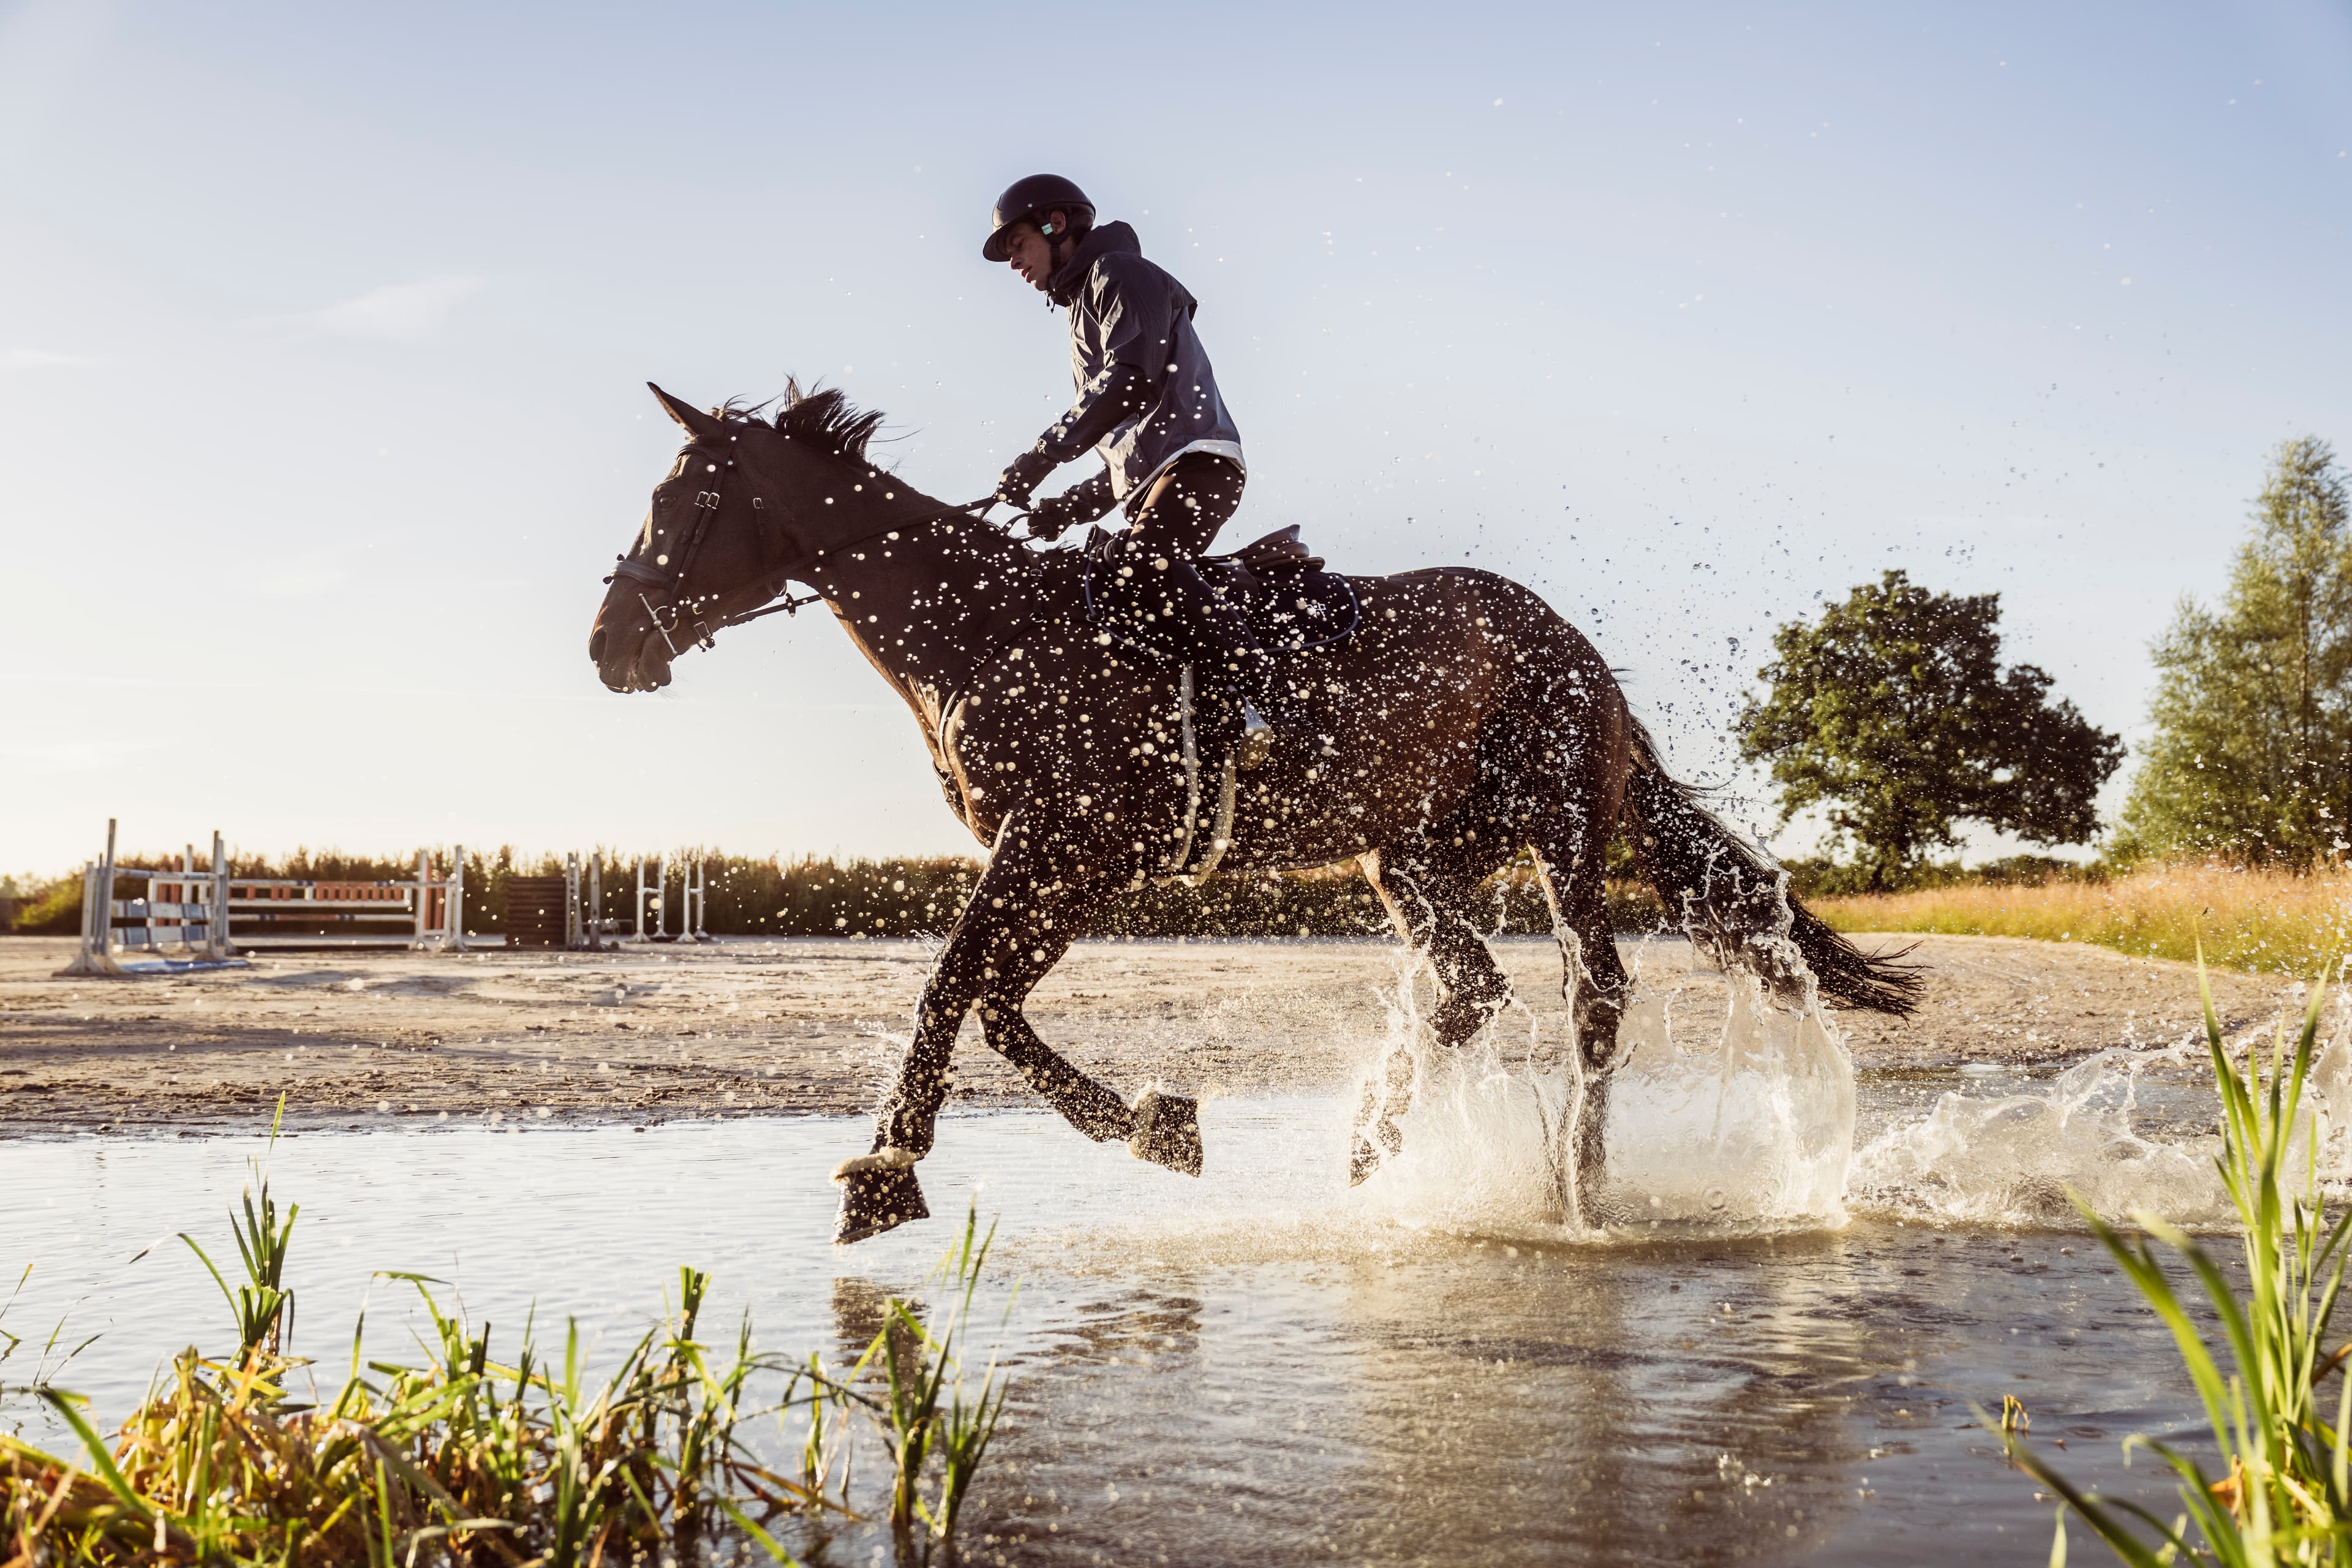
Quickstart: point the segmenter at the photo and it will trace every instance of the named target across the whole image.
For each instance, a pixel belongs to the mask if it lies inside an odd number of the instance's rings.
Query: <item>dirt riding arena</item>
[[[69,941],[23,938],[0,944],[0,1134],[247,1128],[285,1091],[290,1118],[367,1125],[476,1118],[635,1121],[865,1110],[872,1105],[929,970],[930,949],[916,942],[808,940],[635,948],[604,955],[482,950],[460,955],[343,952],[257,953],[249,969],[137,980],[56,979],[74,951]],[[1383,1030],[1400,972],[1396,950],[1371,941],[1094,942],[1078,945],[1034,995],[1028,1012],[1044,1037],[1128,1095],[1154,1079],[1229,1092],[1339,1083]],[[2103,949],[2004,939],[1927,937],[1917,947],[1928,990],[1915,1019],[1840,1016],[1859,1069],[2062,1060],[2105,1047],[2171,1044],[2195,1026],[2195,973],[2181,964],[2126,958]],[[1497,942],[1523,1004],[1557,1021],[1559,958],[1548,940]],[[969,1021],[959,1055],[959,1099],[1003,1105],[1029,1097]],[[2232,1033],[2268,1023],[2288,991],[2272,979],[2217,973],[2214,1001]],[[1684,943],[1652,943],[1639,956],[1650,973],[1690,963]]]

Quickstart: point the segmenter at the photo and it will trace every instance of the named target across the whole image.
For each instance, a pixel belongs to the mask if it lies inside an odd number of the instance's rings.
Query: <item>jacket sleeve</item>
[[[1081,455],[1126,421],[1141,414],[1150,405],[1146,380],[1139,368],[1123,362],[1114,362],[1082,388],[1071,408],[1040,437],[1035,448],[1058,466]]]
[[[1071,523],[1083,523],[1097,521],[1112,510],[1116,502],[1108,468],[1099,470],[1056,499],[1067,508]]]
[[[1130,418],[1143,415],[1157,399],[1152,386],[1166,372],[1173,330],[1173,300],[1163,273],[1139,257],[1108,256],[1097,262],[1095,281],[1073,309],[1090,310],[1099,320],[1105,367],[1082,388],[1069,411],[1042,437],[1037,448],[1058,463],[1070,461]]]

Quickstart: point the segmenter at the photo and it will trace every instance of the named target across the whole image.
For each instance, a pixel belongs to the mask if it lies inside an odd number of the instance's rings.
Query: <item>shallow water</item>
[[[1415,1213],[1410,1194],[1345,1189],[1343,1100],[1223,1100],[1204,1111],[1211,1168],[1197,1184],[1082,1141],[1042,1114],[951,1118],[922,1173],[937,1219],[837,1253],[828,1247],[831,1163],[865,1146],[866,1123],[840,1119],[291,1137],[274,1152],[276,1189],[303,1205],[293,1257],[299,1346],[337,1370],[364,1301],[372,1346],[396,1349],[404,1298],[369,1270],[404,1268],[459,1282],[473,1315],[503,1326],[571,1311],[614,1348],[644,1322],[680,1261],[716,1271],[712,1325],[749,1306],[764,1345],[788,1351],[863,1344],[882,1293],[915,1291],[969,1200],[1003,1220],[999,1275],[1022,1286],[1003,1338],[1015,1392],[970,1518],[976,1561],[1118,1563],[1814,1561],[1867,1563],[1976,1551],[2022,1563],[2046,1552],[2051,1515],[1969,1413],[2016,1393],[2084,1478],[2163,1499],[2154,1470],[2120,1471],[2114,1445],[2128,1430],[2168,1431],[2193,1418],[2165,1333],[2072,1232],[1928,1227],[1862,1206],[1843,1228],[1737,1237],[1659,1228],[1601,1242],[1525,1220],[1491,1225]],[[0,1266],[37,1265],[4,1326],[37,1339],[62,1315],[69,1340],[101,1333],[59,1379],[118,1416],[173,1345],[221,1340],[226,1310],[173,1231],[215,1239],[258,1140],[87,1140],[0,1146],[0,1190],[13,1194]],[[832,1560],[866,1562],[870,1542],[844,1541]],[[1865,1082],[1862,1120],[1890,1115]],[[24,1349],[0,1373],[24,1378]]]
[[[2116,1444],[2134,1430],[2196,1439],[2194,1405],[2166,1332],[2083,1234],[2069,1191],[2116,1216],[2152,1208],[2192,1225],[2223,1218],[2209,1162],[2216,1104],[2198,1053],[2108,1053],[2055,1073],[1979,1068],[1854,1075],[1830,1021],[1710,973],[1653,973],[1636,994],[1612,1094],[1602,1234],[1575,1225],[1552,1152],[1579,1089],[1563,1016],[1513,1014],[1479,1047],[1442,1054],[1417,1043],[1416,982],[1401,973],[1383,1036],[1352,1043],[1363,1077],[1339,1094],[1212,1100],[1202,1111],[1209,1170],[1196,1183],[1087,1142],[1045,1113],[952,1115],[920,1172],[936,1219],[836,1252],[828,1168],[867,1145],[864,1119],[748,1119],[644,1127],[495,1126],[289,1136],[271,1154],[278,1193],[303,1205],[294,1244],[295,1342],[335,1382],[364,1308],[370,1352],[399,1354],[414,1322],[408,1290],[370,1271],[407,1269],[455,1282],[504,1351],[537,1300],[543,1343],[567,1312],[614,1353],[647,1324],[682,1262],[717,1275],[706,1332],[749,1309],[767,1349],[855,1355],[873,1337],[886,1296],[917,1294],[969,1203],[1002,1225],[986,1306],[1014,1382],[1005,1423],[966,1520],[971,1560],[1060,1563],[1595,1562],[2046,1560],[2052,1513],[1973,1415],[2015,1394],[2074,1478],[2170,1511],[2170,1485],[2149,1463],[2123,1470]],[[227,1311],[175,1232],[228,1247],[225,1216],[261,1140],[91,1139],[0,1144],[0,1269],[37,1265],[0,1326],[28,1340],[0,1363],[0,1381],[26,1383],[56,1323],[60,1349],[96,1336],[56,1376],[118,1419],[176,1347],[223,1341]],[[1399,1063],[1414,1087],[1401,1152],[1358,1189],[1346,1184],[1349,1112]],[[2352,1117],[2352,1038],[2339,1015],[2314,1089],[2324,1171],[2344,1176]],[[873,1561],[877,1542],[853,1531],[824,1560]],[[55,1440],[21,1400],[6,1415]]]

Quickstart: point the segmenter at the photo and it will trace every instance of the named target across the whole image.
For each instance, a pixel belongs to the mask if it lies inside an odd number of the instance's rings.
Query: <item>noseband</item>
[[[681,652],[672,637],[692,614],[689,645],[713,648],[715,632],[781,612],[796,615],[798,608],[824,600],[821,592],[796,597],[789,593],[790,581],[824,555],[898,531],[960,516],[980,520],[994,500],[993,497],[893,521],[866,534],[811,552],[765,574],[779,584],[761,607],[710,620],[699,612],[720,596],[718,593],[678,598],[722,506],[727,475],[737,468],[733,458],[696,441],[681,448],[680,458],[703,461],[711,487],[696,491],[691,517],[675,552],[655,554],[653,564],[624,555],[615,557],[615,569],[603,582],[623,578],[663,593],[658,605],[642,590],[636,595],[674,659]],[[753,510],[764,510],[764,499],[754,495],[751,503]]]

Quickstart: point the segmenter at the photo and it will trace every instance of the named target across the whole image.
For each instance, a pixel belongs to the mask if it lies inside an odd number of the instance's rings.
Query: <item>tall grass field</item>
[[[2053,881],[2037,885],[1961,885],[1904,893],[1819,899],[1811,906],[1832,927],[1843,931],[2010,936],[2099,944],[2128,954],[2194,962],[2200,941],[2206,963],[2246,972],[2286,973],[2301,978],[2326,973],[2352,943],[2352,868],[2338,867],[2305,874],[2195,865],[2147,868],[2103,881]]]

